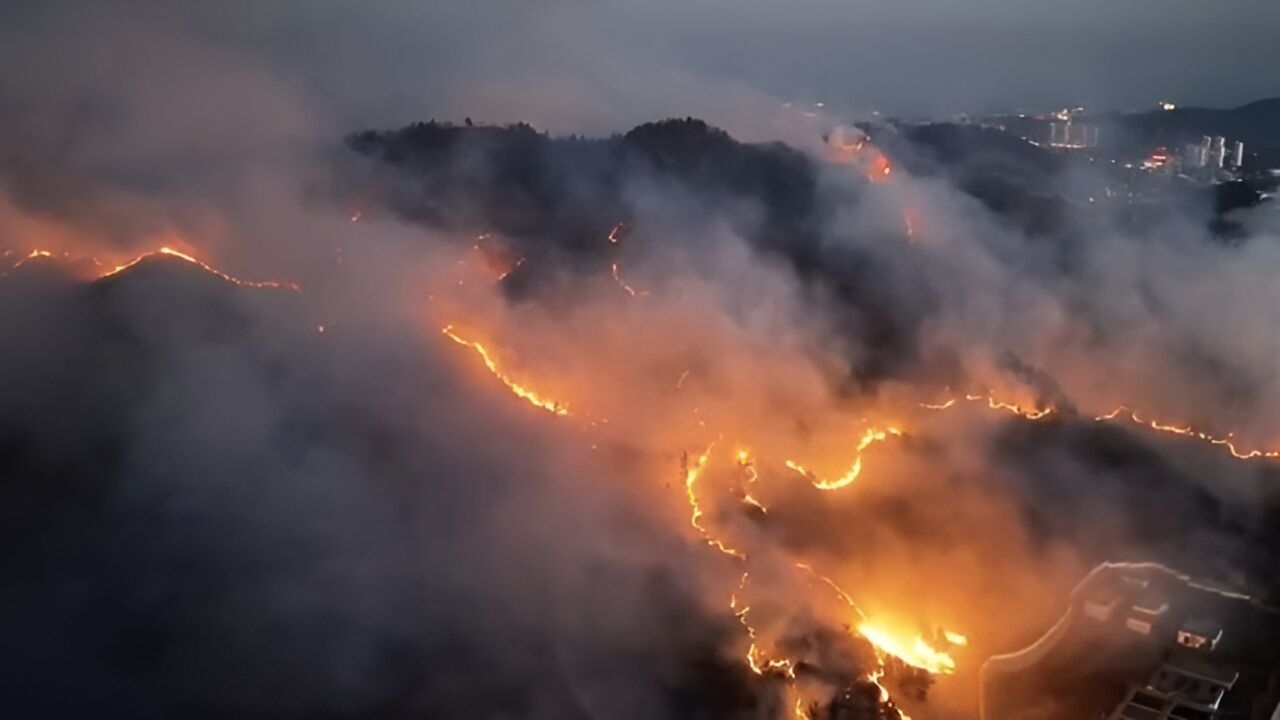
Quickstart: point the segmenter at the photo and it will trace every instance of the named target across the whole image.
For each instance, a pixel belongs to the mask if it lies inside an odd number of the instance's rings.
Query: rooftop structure
[[[1223,632],[1222,625],[1214,620],[1203,618],[1189,618],[1181,626],[1177,635],[1177,642],[1184,647],[1209,652],[1214,649],[1221,638]]]
[[[1109,720],[1210,720],[1218,716],[1218,711],[1226,694],[1232,690],[1239,676],[1238,672],[1223,664],[1206,661],[1207,656],[1174,656],[1157,669],[1144,685],[1131,685],[1123,701],[1109,716]]]

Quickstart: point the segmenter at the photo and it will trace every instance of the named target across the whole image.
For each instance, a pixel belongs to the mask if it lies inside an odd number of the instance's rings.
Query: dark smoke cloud
[[[437,351],[402,342],[403,324],[353,314],[341,328],[319,336],[302,317],[297,298],[282,291],[238,289],[180,261],[155,260],[93,285],[61,281],[27,265],[2,282],[6,348],[3,364],[4,557],[11,576],[3,601],[5,652],[11,663],[3,688],[11,712],[24,715],[199,716],[452,717],[758,717],[768,689],[751,685],[745,668],[720,654],[734,623],[710,615],[695,584],[700,561],[647,512],[619,505],[617,496],[558,478],[556,468],[572,465],[576,473],[613,472],[500,407],[484,409],[438,369]],[[500,453],[480,450],[481,436],[502,437]]]

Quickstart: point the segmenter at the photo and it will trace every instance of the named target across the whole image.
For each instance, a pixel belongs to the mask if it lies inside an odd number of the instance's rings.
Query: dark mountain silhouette
[[[1246,144],[1246,149],[1260,149],[1280,147],[1280,98],[1270,98],[1229,109],[1217,109],[1192,107],[1127,114],[1111,114],[1096,118],[1103,126],[1103,136],[1109,145],[1118,142],[1137,143],[1143,146],[1163,145],[1173,147],[1181,144],[1197,142],[1204,136],[1222,136],[1232,141],[1239,140]]]
[[[602,139],[553,138],[522,124],[504,127],[419,123],[392,132],[367,131],[348,137],[348,145],[357,152],[403,171],[397,178],[374,173],[375,202],[387,201],[401,215],[447,229],[484,229],[531,241],[554,232],[557,243],[573,248],[594,247],[612,225],[633,215],[628,195],[638,178],[649,177],[685,188],[707,213],[752,201],[764,210],[759,228],[741,228],[749,236],[765,241],[793,243],[813,232],[812,224],[817,220],[816,169],[805,155],[780,143],[756,145],[741,143],[703,121],[687,118],[642,125],[625,134]]]

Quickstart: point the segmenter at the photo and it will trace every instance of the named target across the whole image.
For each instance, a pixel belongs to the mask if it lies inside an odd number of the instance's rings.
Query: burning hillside
[[[344,250],[316,283],[244,280],[169,245],[137,256],[81,256],[70,250],[16,250],[0,288],[13,297],[11,387],[8,404],[15,542],[68,548],[79,579],[94,566],[127,566],[145,592],[127,591],[99,621],[104,639],[86,650],[136,683],[164,683],[175,704],[213,697],[183,689],[200,637],[230,623],[270,628],[284,619],[274,585],[317,601],[269,634],[270,659],[293,687],[273,701],[286,714],[343,706],[359,717],[390,701],[389,713],[473,707],[591,716],[596,706],[639,692],[650,714],[770,717],[970,716],[983,658],[1023,643],[1060,609],[1061,595],[1094,561],[1160,559],[1235,582],[1271,583],[1264,528],[1232,508],[1239,499],[1196,478],[1205,472],[1243,486],[1274,473],[1256,436],[1154,418],[1127,396],[1099,395],[1078,374],[1036,369],[956,330],[935,300],[896,309],[897,284],[859,285],[871,266],[938,296],[928,266],[963,258],[938,227],[920,244],[899,228],[891,246],[844,247],[824,234],[850,196],[924,212],[935,196],[888,172],[892,162],[864,136],[824,160],[778,146],[749,149],[698,124],[671,123],[627,135],[653,144],[606,174],[612,198],[581,202],[544,187],[537,212],[485,205],[495,192],[453,175],[452,164],[471,152],[465,132],[449,131],[449,151],[414,161],[431,172],[435,210],[423,216],[401,203],[411,178],[372,170],[372,187],[399,188],[388,201],[364,191],[340,247],[361,247],[399,210],[431,227],[431,242],[385,303],[343,304],[347,280],[388,272],[380,255]],[[260,708],[264,693],[228,691],[265,645],[249,637],[216,650],[218,708]],[[33,629],[26,644],[54,632],[62,616],[45,604],[64,584],[37,576],[7,610]],[[397,666],[391,678],[336,685],[315,650],[367,667]],[[140,520],[165,537],[185,527],[210,529],[157,556],[127,536]],[[772,155],[811,180],[790,200],[752,177],[776,173]],[[473,690],[452,699],[415,667],[446,669],[460,661]],[[74,670],[58,652],[37,663],[43,675],[84,684],[101,670]],[[30,419],[57,403],[42,387],[73,399],[73,427]],[[516,147],[540,146],[523,164],[554,163],[553,141],[517,128]],[[133,500],[110,513],[82,507],[86,487]],[[455,638],[432,637],[433,624],[456,622],[460,604],[481,607]],[[169,662],[127,659],[141,632]],[[92,703],[140,708],[112,682]],[[483,139],[484,168],[507,168],[503,146]],[[96,373],[41,360],[52,356],[92,358]],[[783,208],[723,219],[748,199]],[[700,193],[705,209],[665,196],[669,186]],[[599,610],[600,583],[631,589]],[[791,221],[818,236],[794,246],[785,229]],[[480,695],[512,674],[528,678],[483,701]],[[424,615],[410,608],[440,594],[451,599]],[[239,551],[216,539],[228,532],[252,539]],[[256,558],[229,574],[222,557]],[[317,491],[300,515],[284,509]],[[82,277],[68,284],[36,266]],[[44,527],[32,518],[83,519]],[[302,700],[316,682],[333,692]],[[21,697],[47,703],[38,684]],[[595,220],[596,201],[617,217]],[[40,487],[51,472],[68,484]],[[344,642],[371,643],[353,656]],[[214,597],[179,594],[205,586]],[[498,648],[528,642],[524,654]]]
[[[1116,142],[1075,104],[1053,115],[964,116],[957,94],[1014,107],[1096,84],[1046,66],[1045,58],[1135,60],[1125,48],[1083,53],[1056,16],[965,8],[909,15],[892,3],[861,7],[610,3],[340,3],[275,0],[238,7],[182,0],[51,0],[0,5],[0,552],[9,580],[0,596],[0,691],[9,717],[491,718],[495,720],[1059,720],[1031,691],[1001,695],[1004,717],[982,716],[991,657],[1015,661],[992,686],[1052,685],[1057,677],[1019,659],[1074,608],[1090,568],[1163,566],[1261,606],[1280,597],[1280,322],[1280,222],[1266,197],[1280,180],[1250,176],[1266,136],[1178,111],[1174,131],[1133,133],[1168,146],[1156,168],[1105,153]],[[1114,22],[1110,10],[1069,19],[1108,24],[1091,39],[1159,37],[1161,53],[1211,47],[1221,13],[1190,11],[1174,33],[1137,10]],[[1140,80],[1141,90],[1231,74],[1133,62],[1098,85]],[[1264,21],[1231,30],[1235,48],[1266,48]],[[1018,72],[984,54],[1012,38]],[[1193,619],[1198,589],[1164,618]],[[1263,636],[1270,625],[1239,621],[1231,637]],[[1119,124],[1163,127],[1166,109]],[[1148,603],[1140,583],[1121,578],[1125,598]],[[1022,77],[1061,86],[1012,93]],[[1260,659],[1245,684],[1271,682]],[[1121,611],[1098,628],[1124,629]]]
[[[1096,324],[1091,347],[1052,308],[1096,277],[1083,267],[1049,276],[1027,249],[1010,261],[1027,275],[996,273],[980,244],[941,222],[955,197],[900,172],[867,135],[834,136],[832,155],[744,145],[699,123],[673,121],[636,130],[619,140],[560,143],[530,129],[414,127],[402,135],[359,135],[354,147],[381,160],[359,170],[360,193],[341,198],[322,263],[295,282],[238,277],[188,251],[81,252],[73,244],[12,250],[0,288],[7,314],[4,410],[8,551],[27,587],[5,604],[14,646],[32,668],[14,695],[24,706],[148,708],[198,705],[235,713],[271,707],[284,714],[597,717],[973,717],[982,660],[1025,643],[1060,611],[1063,594],[1092,565],[1105,560],[1159,560],[1251,588],[1275,587],[1266,512],[1274,451],[1263,430],[1222,430],[1224,415],[1154,391],[1194,365],[1129,343],[1145,374],[1093,366],[1116,327]],[[1005,318],[1028,333],[987,332],[978,307],[954,294],[991,291],[1028,301],[1034,315]],[[390,252],[382,234],[401,226],[394,213],[424,227]]]

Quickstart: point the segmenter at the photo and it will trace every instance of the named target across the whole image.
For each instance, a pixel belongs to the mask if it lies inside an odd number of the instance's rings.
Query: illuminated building
[[[1223,630],[1221,624],[1215,621],[1203,618],[1189,618],[1180,627],[1177,636],[1178,644],[1189,648],[1206,651],[1212,651],[1217,645],[1222,636]]]
[[[1209,162],[1213,166],[1219,168],[1223,168],[1225,163],[1226,155],[1226,139],[1221,136],[1217,136],[1212,139],[1212,145]]]

